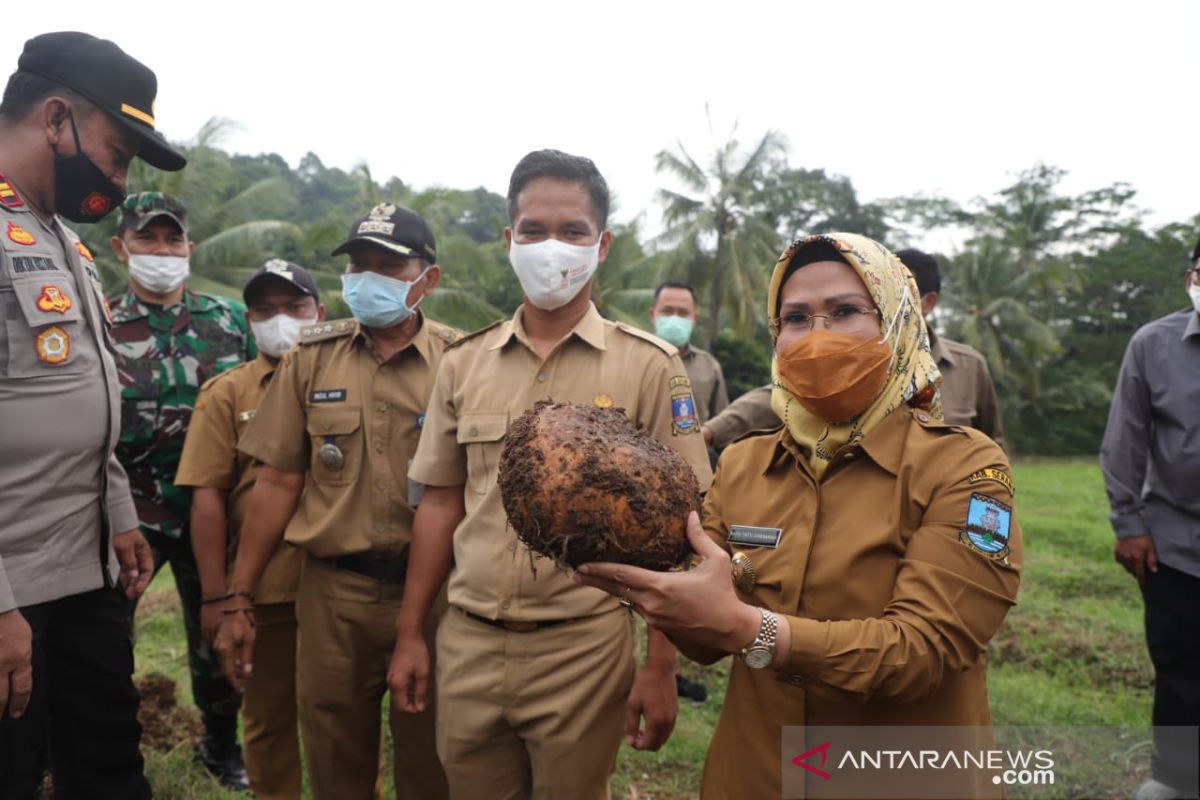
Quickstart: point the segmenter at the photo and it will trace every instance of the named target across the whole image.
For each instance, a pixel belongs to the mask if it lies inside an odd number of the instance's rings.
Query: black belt
[[[332,557],[326,560],[338,569],[349,571],[384,583],[402,584],[406,576],[408,561],[408,547],[401,551],[384,553],[367,551],[359,553]]]
[[[464,609],[458,608],[464,615],[473,620],[489,626],[506,630],[513,632],[524,633],[557,626],[576,621],[580,618],[568,618],[555,620],[527,621],[493,619],[478,615]]]

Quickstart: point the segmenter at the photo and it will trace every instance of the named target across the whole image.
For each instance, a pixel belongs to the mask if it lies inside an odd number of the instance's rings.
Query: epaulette
[[[252,360],[243,362],[229,369],[223,371],[203,382],[200,388],[202,391],[207,389],[218,381],[248,366],[253,362],[253,358]]]
[[[446,347],[454,345],[464,337],[463,332],[457,329],[439,322],[426,318],[427,325],[429,323],[430,334],[443,342]]]
[[[627,334],[646,341],[656,346],[669,356],[678,354],[678,349],[673,345],[648,332],[636,327],[623,322],[615,322],[616,328]]]
[[[343,320],[319,322],[314,325],[303,328],[301,330],[299,343],[304,346],[349,335],[355,331],[356,323],[354,319],[343,319]]]
[[[493,329],[508,320],[501,319],[474,331],[464,334],[460,333],[458,338],[454,341],[448,344],[446,349],[449,350],[459,346],[468,341],[478,337],[483,334]]]
[[[25,204],[19,195],[1,173],[0,176],[0,207],[15,208],[23,207]]]

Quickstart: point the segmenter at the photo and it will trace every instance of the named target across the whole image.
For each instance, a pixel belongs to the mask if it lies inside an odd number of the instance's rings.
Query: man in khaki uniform
[[[529,153],[515,168],[508,193],[511,226],[504,234],[526,299],[513,318],[473,334],[447,352],[431,401],[427,427],[409,476],[428,487],[413,528],[413,554],[398,623],[398,637],[389,678],[393,699],[409,712],[427,712],[431,659],[421,634],[421,624],[448,573],[450,605],[437,636],[438,746],[454,798],[606,798],[621,736],[638,749],[656,749],[667,739],[675,721],[675,649],[660,633],[650,631],[645,666],[635,675],[632,619],[613,598],[578,584],[548,561],[532,557],[508,527],[497,483],[497,461],[509,423],[541,399],[623,408],[632,420],[686,457],[705,489],[711,477],[686,373],[674,347],[636,329],[601,319],[590,299],[592,276],[609,251],[607,185],[590,160],[555,151]]]
[[[689,378],[699,420],[704,423],[722,411],[729,403],[725,380],[719,361],[711,353],[691,345],[690,338],[698,318],[696,291],[690,284],[676,281],[665,281],[657,287],[650,315],[656,335],[677,347]]]
[[[701,429],[706,443],[719,450],[723,449],[736,439],[749,432],[759,430],[770,430],[780,425],[780,420],[771,407],[771,387],[769,384],[750,390],[736,399],[720,413],[705,422]]]
[[[326,323],[302,330],[300,347],[286,354],[238,449],[263,463],[250,503],[217,645],[230,680],[254,676],[252,598],[266,564],[283,536],[306,553],[295,607],[298,622],[297,689],[304,746],[313,795],[324,800],[359,800],[373,797],[378,765],[381,703],[403,587],[414,510],[420,499],[420,488],[405,477],[423,426],[434,379],[445,347],[461,334],[416,312],[417,304],[435,288],[439,277],[434,237],[425,220],[406,208],[383,202],[351,226],[349,238],[333,252],[351,256],[342,293],[357,320]],[[433,709],[415,718],[393,711],[390,721],[394,744],[396,797],[435,799],[447,794],[433,739]],[[436,608],[425,621],[429,630],[436,622]]]
[[[248,321],[258,347],[258,357],[205,382],[197,399],[175,479],[176,486],[192,487],[190,533],[202,590],[201,624],[205,640],[211,643],[221,620],[220,605],[227,598],[227,554],[234,553],[258,470],[255,461],[237,451],[237,440],[255,415],[282,355],[298,340],[301,330],[325,319],[316,283],[301,266],[274,258],[253,274],[243,289]],[[294,603],[303,553],[282,541],[271,558],[256,589],[254,661],[259,668],[246,679],[242,709],[247,773],[254,796],[268,800],[300,800],[302,783],[296,700],[296,624]]]
[[[941,388],[944,416],[947,423],[973,427],[990,437],[1007,452],[1007,447],[996,393],[985,358],[979,351],[967,345],[937,336],[930,324],[928,330],[932,354],[943,377]],[[897,251],[897,255],[915,278],[921,295],[921,306],[924,316],[929,319],[940,298],[940,270],[935,257],[920,250],[910,248]]]

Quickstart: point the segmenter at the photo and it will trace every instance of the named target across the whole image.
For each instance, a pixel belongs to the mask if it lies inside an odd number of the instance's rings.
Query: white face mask
[[[131,277],[140,285],[149,291],[161,294],[171,292],[183,284],[190,272],[189,257],[153,255],[140,255],[130,253],[129,258],[129,269]]]
[[[1200,312],[1200,285],[1190,284],[1187,290],[1194,307],[1199,314]]]
[[[264,322],[251,321],[250,326],[259,350],[274,358],[279,358],[299,341],[301,330],[317,322],[317,315],[309,319],[299,319],[284,313],[279,313]]]
[[[557,309],[572,300],[588,282],[597,269],[600,240],[600,236],[594,245],[574,245],[550,238],[535,243],[519,244],[513,240],[509,252],[510,261],[526,296],[534,306],[547,311]]]

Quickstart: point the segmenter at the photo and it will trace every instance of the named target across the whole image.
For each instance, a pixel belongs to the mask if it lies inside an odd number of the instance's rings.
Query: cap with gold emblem
[[[348,252],[356,243],[365,242],[379,246],[404,256],[421,258],[431,263],[436,262],[437,251],[434,236],[430,227],[423,217],[408,208],[390,203],[379,203],[367,215],[355,221],[350,227],[347,239],[330,254],[336,256]]]

